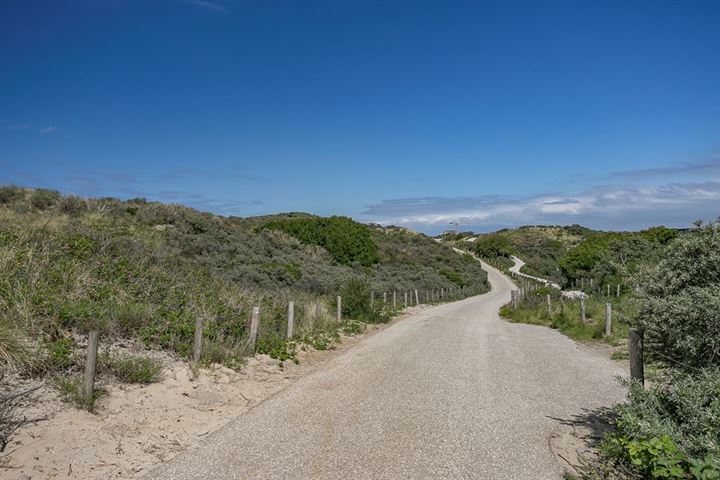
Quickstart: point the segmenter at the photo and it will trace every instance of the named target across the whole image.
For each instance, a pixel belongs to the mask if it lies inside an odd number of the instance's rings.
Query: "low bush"
[[[60,199],[60,193],[54,190],[44,189],[37,189],[33,191],[31,198],[31,203],[33,207],[39,210],[46,210],[51,207],[55,205]]]
[[[628,383],[628,401],[615,407],[615,431],[607,436],[601,447],[603,457],[611,466],[632,471],[640,478],[694,478],[703,479],[720,478],[720,376],[720,369],[707,369],[695,375],[674,371],[663,381],[655,384],[646,389],[637,383]]]
[[[79,408],[87,410],[91,412],[94,411],[97,401],[109,393],[104,388],[96,387],[92,395],[89,397],[85,394],[83,386],[83,378],[80,376],[67,376],[63,377],[57,377],[55,381],[63,399]]]

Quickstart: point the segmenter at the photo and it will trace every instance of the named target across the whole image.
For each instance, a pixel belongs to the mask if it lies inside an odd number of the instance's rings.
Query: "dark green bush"
[[[375,323],[387,321],[390,318],[382,312],[382,306],[376,301],[373,305],[371,302],[371,290],[368,282],[358,278],[353,278],[346,282],[340,292],[342,299],[342,310],[343,318],[358,320],[368,323]]]
[[[320,246],[326,249],[339,264],[350,265],[355,263],[368,267],[379,261],[377,247],[373,241],[367,227],[355,222],[351,218],[334,216],[327,218],[312,217],[271,221],[265,224],[264,228],[283,231],[306,243]]]
[[[51,207],[58,203],[60,199],[60,193],[54,190],[44,189],[37,189],[33,191],[31,198],[31,203],[33,207],[39,210],[46,210]]]

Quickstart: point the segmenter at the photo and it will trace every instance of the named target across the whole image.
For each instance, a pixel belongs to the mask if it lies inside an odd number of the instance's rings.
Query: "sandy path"
[[[484,295],[423,310],[417,314],[369,338],[278,393],[149,475],[154,479],[254,479],[363,478],[386,479],[454,478],[517,479],[560,479],[563,471],[549,447],[549,438],[563,428],[562,422],[591,409],[607,406],[623,399],[623,392],[613,377],[625,374],[624,369],[601,354],[580,347],[567,337],[547,328],[505,322],[498,317],[498,307],[508,301],[513,284],[499,272],[486,266],[494,290]]]

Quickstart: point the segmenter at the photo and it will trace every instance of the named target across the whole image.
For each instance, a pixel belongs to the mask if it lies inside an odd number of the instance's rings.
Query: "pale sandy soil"
[[[140,477],[155,465],[169,460],[188,447],[285,387],[299,377],[310,372],[329,359],[387,326],[371,326],[361,335],[342,338],[342,343],[330,351],[317,351],[308,346],[306,351],[298,350],[299,366],[289,361],[283,364],[265,355],[258,355],[247,360],[247,364],[239,372],[217,365],[202,369],[195,377],[186,362],[161,352],[152,353],[162,359],[164,366],[163,381],[146,386],[128,385],[113,383],[99,383],[110,393],[100,401],[95,413],[79,410],[62,401],[54,385],[45,385],[37,392],[35,405],[23,412],[29,417],[48,417],[48,419],[23,429],[15,434],[6,449],[0,456],[0,478],[13,480],[70,479],[100,479]],[[408,309],[408,314],[425,308],[421,306]],[[407,315],[394,318],[393,324]],[[24,382],[29,387],[38,382]]]

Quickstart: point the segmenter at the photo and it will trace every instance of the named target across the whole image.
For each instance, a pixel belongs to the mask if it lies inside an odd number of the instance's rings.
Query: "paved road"
[[[512,255],[512,260],[514,261],[514,265],[508,268],[509,270],[517,275],[524,277],[544,283],[552,287],[557,289],[561,289],[560,285],[543,278],[538,277],[526,274],[521,272],[521,268],[525,265],[525,262],[516,256]]]
[[[613,376],[626,374],[616,363],[580,348],[565,336],[547,328],[503,322],[497,315],[498,307],[510,300],[511,282],[491,268],[489,277],[494,288],[489,294],[430,308],[372,336],[308,376],[302,378],[150,474],[153,479],[517,479],[560,479],[563,471],[549,450],[548,435],[560,422],[586,409],[608,405],[624,397]]]

